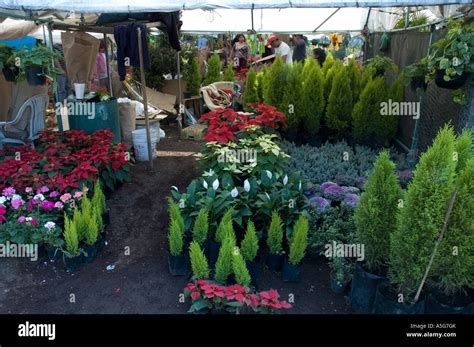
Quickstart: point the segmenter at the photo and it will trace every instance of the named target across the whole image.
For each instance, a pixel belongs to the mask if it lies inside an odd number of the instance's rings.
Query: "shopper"
[[[232,48],[232,52],[231,56],[233,61],[233,65],[236,71],[240,71],[242,69],[246,69],[248,65],[248,62],[250,58],[250,48],[246,42],[245,36],[242,34],[238,34],[233,41]]]
[[[298,62],[302,62],[303,64],[306,58],[306,43],[303,37],[303,35],[299,34],[293,36],[293,41],[295,45],[293,52],[293,61]]]
[[[326,53],[324,49],[320,48],[315,48],[313,51],[314,58],[318,61],[319,65],[321,66],[323,65],[326,58]]]
[[[107,64],[105,52],[106,48],[106,43],[104,40],[100,40],[99,51],[96,58],[96,63],[93,70],[93,75],[94,83],[98,86],[104,87],[108,88],[108,77]]]
[[[270,45],[274,50],[274,52],[277,57],[280,56],[285,63],[288,64],[292,64],[293,62],[291,51],[289,45],[279,39],[277,35],[271,35],[267,40],[266,45],[268,46]]]

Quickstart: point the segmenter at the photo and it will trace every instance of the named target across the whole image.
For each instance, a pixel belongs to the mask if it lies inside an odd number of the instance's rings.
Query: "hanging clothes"
[[[126,59],[129,59],[130,66],[136,67],[140,67],[140,62],[137,29],[141,28],[141,36],[143,52],[144,69],[150,69],[150,62],[147,35],[147,28],[145,24],[133,23],[128,25],[121,25],[114,27],[114,38],[117,45],[117,64],[119,76],[121,81],[125,80],[126,70]]]

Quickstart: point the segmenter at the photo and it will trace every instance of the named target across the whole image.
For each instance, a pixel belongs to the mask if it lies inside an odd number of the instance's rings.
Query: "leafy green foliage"
[[[325,60],[322,67],[322,71],[324,76],[327,77],[327,75],[329,71],[333,66],[336,61],[331,53],[328,52]]]
[[[431,147],[422,155],[414,172],[414,178],[408,187],[403,206],[399,215],[398,228],[391,234],[389,278],[391,282],[397,286],[399,293],[403,293],[406,301],[418,288],[433,250],[435,242],[439,235],[454,184],[455,170],[456,163],[453,159],[455,136],[452,128],[447,126],[440,130]]]
[[[208,220],[209,216],[208,212],[205,208],[201,208],[195,220],[194,226],[192,232],[194,242],[195,241],[201,246],[203,245],[207,238],[209,228],[209,224]]]
[[[240,252],[234,252],[232,260],[232,264],[233,272],[235,277],[236,283],[246,287],[250,287],[251,277],[247,268],[246,265],[244,258]]]
[[[283,99],[281,107],[281,111],[285,114],[285,118],[288,125],[288,132],[292,134],[296,134],[300,131],[301,124],[302,100],[303,94],[302,74],[303,64],[296,62],[291,66],[289,68],[288,78],[284,90]]]
[[[181,225],[178,220],[171,220],[168,233],[168,239],[170,254],[174,256],[178,256],[182,254],[183,250],[184,243],[183,239],[184,235],[184,231],[181,227]]]
[[[388,102],[388,87],[384,77],[379,77],[369,81],[362,92],[359,100],[354,107],[352,116],[353,128],[353,135],[357,141],[364,143],[372,143],[375,139],[377,145],[385,145],[385,139],[381,138],[386,136],[379,133],[380,125],[387,120],[386,118],[394,116],[389,116],[381,115],[381,102]]]
[[[392,59],[386,56],[377,55],[373,58],[367,60],[366,62],[365,69],[371,74],[372,78],[385,75],[389,71],[398,72],[398,66],[394,63]]]
[[[255,226],[253,222],[249,221],[247,225],[246,232],[244,238],[241,243],[241,252],[243,256],[246,261],[254,261],[258,251],[259,245],[259,241],[256,232]]]
[[[215,82],[217,82],[221,80],[220,66],[220,59],[218,55],[214,54],[209,58],[208,63],[208,68],[206,77],[204,81],[204,85],[206,86]]]
[[[225,213],[222,218],[216,231],[215,237],[216,241],[222,244],[223,241],[228,238],[232,238],[235,239],[235,233],[233,227],[233,219],[234,209],[235,208],[231,207]]]
[[[455,149],[457,156],[457,164],[456,169],[458,173],[464,169],[467,163],[470,159],[474,157],[474,150],[472,142],[474,132],[470,129],[465,128],[462,132],[457,138],[455,145]]]
[[[381,267],[388,264],[390,245],[390,236],[396,227],[399,199],[402,199],[402,191],[395,174],[395,164],[390,161],[390,157],[388,151],[382,151],[379,155],[375,163],[374,168],[365,185],[365,191],[361,196],[355,214],[356,235],[359,243],[364,244],[365,250],[365,259],[368,271],[380,273]]]
[[[432,284],[440,289],[448,296],[463,292],[466,288],[474,288],[474,207],[474,159],[470,159],[461,170],[457,179],[456,185],[459,189],[457,195],[446,231],[435,256],[431,273],[433,279]]]
[[[87,227],[85,237],[85,243],[90,246],[94,245],[97,241],[99,233],[100,232],[99,227],[96,216],[93,213],[92,215],[88,215],[86,218],[86,223]]]
[[[185,230],[185,226],[183,218],[179,207],[177,203],[174,202],[172,198],[168,197],[167,199],[168,203],[169,217],[170,221],[175,221],[178,225],[179,229],[180,229],[184,231]]]
[[[258,102],[264,102],[264,91],[266,88],[266,74],[268,73],[268,69],[269,68],[265,67],[260,71],[258,72],[257,77],[257,81],[256,86],[257,92]]]
[[[97,180],[94,185],[93,191],[94,191],[92,199],[92,204],[93,208],[97,208],[98,211],[101,217],[106,211],[106,199],[101,187],[100,182],[100,180]]]
[[[192,241],[189,248],[190,259],[193,275],[195,279],[209,279],[209,268],[207,260],[201,248],[197,242]]]
[[[326,73],[324,79],[324,100],[325,104],[327,104],[329,97],[330,94],[332,90],[332,85],[335,75],[344,68],[340,60],[335,60],[331,67]]]
[[[248,73],[247,72],[247,77],[246,84],[243,96],[243,101],[244,109],[248,111],[248,106],[246,106],[250,103],[258,102],[259,100],[258,92],[257,87],[257,74],[254,69],[250,69]]]
[[[264,100],[266,104],[273,106],[279,109],[283,99],[285,85],[287,81],[288,68],[286,64],[284,64],[281,58],[277,57],[271,67],[267,73],[264,91]]]
[[[267,241],[267,245],[271,253],[275,255],[281,254],[283,252],[283,248],[282,244],[283,240],[283,224],[280,215],[275,210],[272,214],[271,221],[270,225],[268,229]]]
[[[302,125],[309,135],[313,136],[317,134],[320,128],[320,123],[322,116],[324,105],[323,93],[324,85],[323,75],[319,66],[313,59],[308,61],[312,61],[307,75],[303,73],[304,78],[303,85],[303,93],[302,100],[301,117],[303,121]]]
[[[295,224],[291,239],[289,245],[289,262],[294,265],[297,265],[303,258],[305,254],[308,243],[308,235],[309,223],[307,218],[303,216],[300,216]]]
[[[351,81],[347,73],[347,69],[344,68],[338,71],[334,77],[331,91],[329,95],[327,108],[325,118],[327,127],[335,132],[339,136],[343,135],[348,129],[350,125],[352,109],[353,104],[352,99]]]
[[[191,59],[190,65],[190,69],[188,69],[186,76],[186,84],[187,90],[191,92],[193,96],[194,95],[199,95],[199,91],[201,82],[201,76],[197,59],[193,56]]]
[[[235,243],[235,239],[229,237],[222,241],[215,269],[215,277],[216,281],[222,284],[225,284],[229,276],[233,271],[233,258]]]
[[[350,85],[352,96],[352,102],[354,106],[356,102],[357,102],[361,91],[361,82],[362,74],[354,59],[350,59],[348,64],[346,68],[345,66],[346,73],[350,81]]]

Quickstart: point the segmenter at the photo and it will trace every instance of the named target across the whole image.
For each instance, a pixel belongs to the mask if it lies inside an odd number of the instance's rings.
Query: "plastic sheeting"
[[[141,2],[132,2],[128,0],[17,0],[0,0],[0,8],[11,10],[51,10],[64,11],[108,13],[131,12],[174,11],[186,9],[190,10],[197,9],[233,9],[288,8],[292,7],[297,8],[308,8],[355,7],[372,7],[417,6],[460,4],[471,4],[473,0],[356,0],[342,1],[320,0],[300,0],[296,1],[272,0],[213,0],[209,1],[201,0],[188,0],[184,1],[162,0],[149,0]]]
[[[21,20],[15,20],[7,18],[7,19],[0,23],[0,40],[10,40],[14,39],[21,38],[38,29],[38,26],[34,22]]]

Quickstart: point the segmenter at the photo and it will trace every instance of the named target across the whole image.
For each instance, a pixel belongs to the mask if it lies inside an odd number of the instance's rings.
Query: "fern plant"
[[[303,258],[305,254],[308,242],[308,238],[309,222],[307,218],[302,215],[301,214],[295,224],[289,246],[289,263],[293,265],[298,265]]]
[[[244,238],[241,243],[241,252],[245,260],[250,262],[254,261],[255,257],[257,256],[258,248],[259,248],[258,239],[256,232],[255,226],[253,222],[249,220]]]
[[[189,249],[189,253],[192,271],[195,279],[208,279],[210,274],[208,263],[206,257],[198,243],[194,241],[191,241]]]
[[[361,196],[354,215],[356,230],[356,235],[358,242],[365,245],[365,259],[367,267],[370,272],[380,273],[383,265],[388,265],[390,245],[390,235],[395,230],[397,221],[397,216],[399,208],[399,201],[402,197],[402,191],[395,173],[395,165],[390,159],[388,151],[382,151],[379,155],[365,185],[365,191]]]
[[[275,211],[272,212],[271,222],[268,231],[267,241],[267,245],[269,248],[271,254],[278,255],[283,252],[282,240],[283,242],[283,224],[280,215]]]

